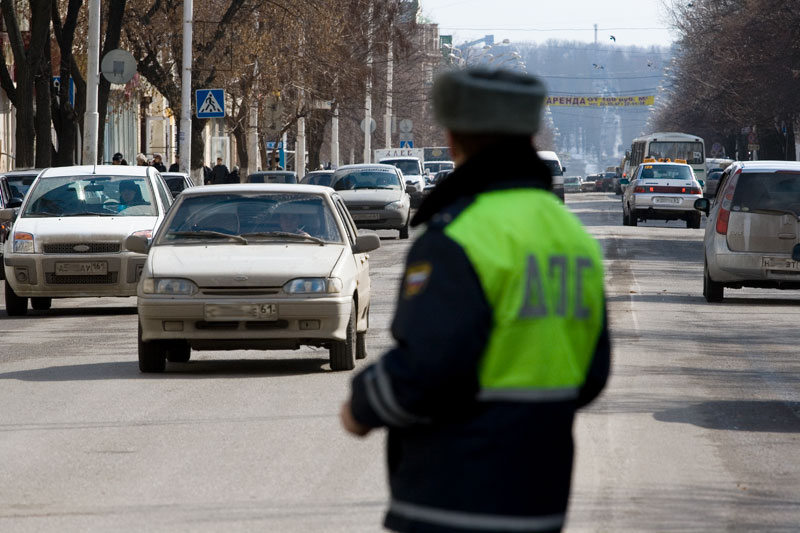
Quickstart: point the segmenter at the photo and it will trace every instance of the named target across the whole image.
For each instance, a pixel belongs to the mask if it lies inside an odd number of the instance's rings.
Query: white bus
[[[683,160],[693,168],[696,178],[704,182],[706,175],[704,140],[697,136],[689,134],[673,132],[659,132],[637,138],[633,140],[630,151],[630,173],[632,173],[645,158],[653,158],[657,161],[669,159],[670,161]]]

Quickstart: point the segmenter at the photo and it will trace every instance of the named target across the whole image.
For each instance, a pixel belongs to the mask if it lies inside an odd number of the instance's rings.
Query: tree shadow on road
[[[48,310],[33,310],[29,309],[26,315],[10,317],[5,310],[0,311],[0,317],[3,319],[20,320],[27,319],[34,319],[40,317],[53,317],[100,316],[112,316],[137,315],[137,306],[126,306],[124,307],[54,307]]]
[[[654,418],[662,422],[685,423],[708,429],[753,432],[800,433],[800,402],[787,402],[771,400],[733,400],[723,401],[708,401],[696,403],[682,407],[675,407],[654,413]]]

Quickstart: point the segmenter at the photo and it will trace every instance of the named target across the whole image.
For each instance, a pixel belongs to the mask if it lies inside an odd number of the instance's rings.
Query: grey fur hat
[[[544,84],[535,76],[504,70],[475,69],[447,71],[437,76],[433,88],[433,101],[435,116],[438,122],[446,128],[457,133],[527,135],[533,135],[538,131],[546,92]]]

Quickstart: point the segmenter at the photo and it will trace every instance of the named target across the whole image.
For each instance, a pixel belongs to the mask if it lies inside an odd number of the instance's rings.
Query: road
[[[194,352],[190,364],[170,364],[165,375],[140,375],[136,361],[135,299],[54,300],[53,309],[13,319],[0,312],[0,531],[124,530],[175,531],[378,532],[388,494],[383,463],[384,434],[378,431],[363,440],[348,438],[338,426],[338,409],[347,394],[351,373],[330,373],[325,350],[304,349],[296,352]],[[797,531],[800,519],[800,362],[796,352],[799,293],[762,290],[727,291],[724,304],[707,304],[702,297],[702,230],[691,230],[676,222],[622,227],[619,199],[610,193],[569,194],[567,202],[601,243],[606,257],[608,299],[614,347],[613,375],[602,397],[578,416],[575,432],[577,451],[568,533],[622,531]],[[388,331],[407,242],[386,231],[381,249],[371,254],[373,289],[369,343],[371,361],[392,343]]]

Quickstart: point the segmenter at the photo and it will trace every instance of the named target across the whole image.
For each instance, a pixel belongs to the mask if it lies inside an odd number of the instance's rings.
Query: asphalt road
[[[296,352],[194,352],[190,364],[169,364],[165,375],[141,375],[136,364],[136,299],[55,300],[51,311],[30,311],[27,317],[9,319],[0,305],[0,531],[62,531],[66,530],[343,532],[378,531],[387,496],[383,456],[384,435],[379,431],[361,441],[347,437],[338,426],[338,409],[347,392],[351,374],[329,372],[325,350],[304,349]],[[567,532],[652,531],[799,531],[800,525],[800,362],[796,348],[800,293],[763,290],[728,290],[723,304],[707,304],[702,297],[702,230],[690,230],[678,222],[622,227],[620,200],[611,193],[569,194],[567,202],[602,244],[606,258],[608,299],[614,346],[613,376],[604,395],[577,418],[577,457]],[[392,344],[388,330],[408,242],[395,239],[396,232],[385,232],[382,248],[371,254],[373,289],[369,362]]]

